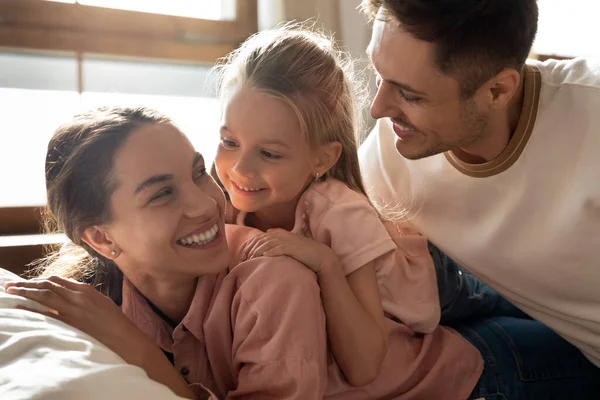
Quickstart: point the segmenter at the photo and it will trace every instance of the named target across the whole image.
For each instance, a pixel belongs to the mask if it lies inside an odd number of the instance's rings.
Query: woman
[[[222,397],[319,398],[325,390],[326,360],[325,327],[318,286],[314,274],[293,260],[282,258],[246,262],[228,272],[228,265],[236,265],[235,255],[229,252],[223,218],[225,201],[222,191],[206,173],[203,160],[186,138],[164,117],[147,110],[117,108],[80,115],[57,131],[50,141],[46,164],[48,207],[73,244],[48,265],[47,273],[88,281],[111,298],[102,297],[89,286],[55,277],[21,286],[9,286],[9,293],[23,295],[53,308],[56,317],[98,339],[130,363],[144,368],[151,379],[164,383],[180,396],[202,398],[205,394],[200,382]],[[233,228],[227,235],[232,248],[249,237],[249,230]],[[175,354],[173,367],[167,359]]]
[[[595,398],[599,378],[582,356],[569,366],[560,365],[561,354],[578,352],[536,321],[502,318],[465,323],[454,330],[438,326],[431,334],[417,335],[400,322],[385,319],[390,345],[379,374],[369,386],[351,388],[334,360],[327,361],[325,322],[315,275],[288,257],[258,258],[239,263],[238,249],[257,232],[249,228],[224,226],[225,203],[222,191],[206,173],[203,161],[184,136],[167,119],[145,109],[114,109],[86,113],[58,130],[50,141],[46,169],[48,207],[74,245],[52,261],[45,271],[89,282],[111,298],[106,298],[86,285],[54,276],[46,280],[7,284],[8,291],[46,304],[58,318],[97,338],[128,362],[144,368],[151,379],[165,384],[180,396],[200,398],[207,396],[202,383],[222,398],[337,399],[363,399],[386,398],[409,399],[452,399]],[[426,246],[409,252],[411,261],[423,262],[429,255]],[[527,337],[518,333],[527,328]]]

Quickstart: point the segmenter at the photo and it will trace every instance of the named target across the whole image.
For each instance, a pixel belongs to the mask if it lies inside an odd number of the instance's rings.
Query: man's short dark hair
[[[433,43],[437,46],[436,66],[443,73],[454,77],[459,81],[463,97],[470,97],[482,84],[505,68],[510,68],[521,71],[524,66],[537,32],[538,11],[537,0],[362,0],[362,9],[370,18],[396,19],[402,28],[418,39]]]

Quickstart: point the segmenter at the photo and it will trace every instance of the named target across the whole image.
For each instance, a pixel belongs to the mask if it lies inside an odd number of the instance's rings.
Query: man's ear
[[[85,230],[82,235],[82,240],[98,253],[108,259],[113,259],[117,257],[119,253],[119,250],[116,245],[109,237],[104,229],[98,226],[93,226],[86,229]]]
[[[518,91],[521,84],[521,76],[519,72],[514,69],[509,68],[505,68],[496,75],[488,80],[483,86],[486,93],[488,103],[491,108],[506,108],[510,102]]]
[[[313,176],[323,176],[328,170],[334,166],[339,159],[342,151],[342,146],[340,142],[335,141],[322,145],[317,149],[316,154],[315,162],[313,166]]]

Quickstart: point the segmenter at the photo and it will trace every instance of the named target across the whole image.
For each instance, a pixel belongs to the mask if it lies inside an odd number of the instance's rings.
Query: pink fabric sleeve
[[[379,257],[394,250],[396,246],[388,234],[377,213],[365,198],[351,201],[333,204],[323,214],[314,227],[311,219],[311,230],[316,240],[329,246],[337,256],[346,276]]]
[[[319,287],[314,274],[304,266],[289,257],[266,258],[262,257],[247,262],[262,263],[244,283],[234,298],[231,314],[234,337],[232,349],[233,364],[237,371],[237,389],[227,394],[227,399],[321,399],[327,386],[327,357],[325,317],[322,307]]]
[[[402,227],[390,222],[386,222],[385,226],[397,247],[397,250],[379,260],[380,265],[377,275],[383,307],[386,314],[403,323],[416,332],[431,333],[439,325],[440,313],[439,298],[436,275],[432,259],[428,250],[427,239],[406,226]]]

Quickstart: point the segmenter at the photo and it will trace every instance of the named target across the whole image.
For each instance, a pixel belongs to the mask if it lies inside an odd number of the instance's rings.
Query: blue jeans
[[[499,316],[510,316],[518,318],[530,318],[527,314],[520,310],[490,287],[471,274],[442,252],[433,244],[429,242],[429,250],[434,262],[436,273],[440,300],[441,316],[441,324],[445,325],[474,317]]]
[[[600,369],[596,367],[575,347],[557,335],[554,331],[535,320],[509,317],[493,317],[491,318],[477,318],[457,323],[453,327],[481,352],[485,364],[482,375],[469,399],[505,400],[600,400]]]

